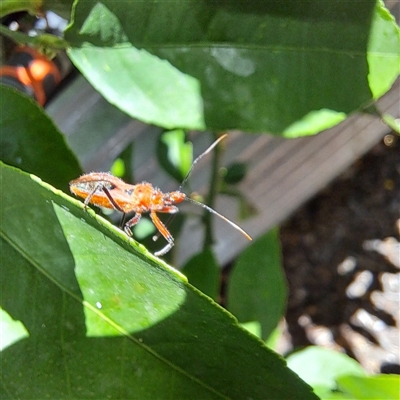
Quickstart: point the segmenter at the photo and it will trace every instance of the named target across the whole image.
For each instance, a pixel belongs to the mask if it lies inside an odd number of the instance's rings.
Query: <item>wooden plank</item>
[[[257,207],[259,211],[258,215],[250,220],[244,222],[240,225],[255,237],[257,237],[289,217],[291,213],[322,189],[356,160],[382,139],[384,135],[388,133],[390,129],[377,118],[366,115],[354,115],[339,125],[314,137],[296,139],[288,141],[277,140],[278,145],[264,160],[261,155],[269,151],[265,148],[273,145],[270,141],[255,139],[252,148],[257,150],[242,150],[246,157],[242,157],[243,161],[247,161],[254,166],[245,182],[241,186],[242,190]],[[218,258],[222,264],[229,262],[233,258],[232,254],[238,254],[249,244],[234,231],[216,221],[218,241],[215,248]],[[379,109],[400,119],[400,80],[397,80],[391,91],[378,101]],[[235,220],[234,213],[228,208],[233,207],[229,202],[225,204],[220,200],[217,209],[226,211],[227,216]],[[182,246],[179,262],[184,262],[191,252],[189,246]],[[241,141],[240,136],[236,140]],[[190,235],[186,232],[185,237]]]

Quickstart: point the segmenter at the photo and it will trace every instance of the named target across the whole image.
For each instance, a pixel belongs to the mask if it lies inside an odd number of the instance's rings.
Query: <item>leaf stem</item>
[[[221,148],[218,144],[215,148],[213,152],[212,165],[210,180],[210,184],[208,194],[205,202],[209,207],[214,208],[214,205],[217,193],[219,182],[219,177],[218,173],[219,169],[219,164],[222,154]],[[205,226],[205,234],[203,248],[204,251],[210,247],[214,242],[212,226],[212,214],[206,210],[204,210],[203,218],[203,222]],[[215,141],[220,135],[214,132],[213,135]]]

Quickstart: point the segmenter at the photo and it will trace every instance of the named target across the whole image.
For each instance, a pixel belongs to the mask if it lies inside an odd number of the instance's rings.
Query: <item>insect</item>
[[[195,159],[190,168],[188,173],[182,182],[178,190],[167,193],[163,193],[160,189],[153,187],[149,182],[143,182],[135,185],[129,184],[109,173],[95,172],[83,175],[69,183],[71,192],[77,196],[85,199],[84,202],[85,208],[90,203],[102,207],[114,209],[125,214],[131,212],[135,213],[133,217],[125,223],[124,230],[128,236],[132,236],[131,228],[139,222],[143,213],[149,213],[152,221],[157,229],[167,242],[166,246],[154,254],[157,256],[161,256],[167,253],[174,245],[174,239],[167,228],[159,218],[157,213],[163,213],[174,214],[180,211],[176,205],[186,200],[204,208],[227,222],[232,226],[243,234],[247,239],[252,240],[252,238],[240,227],[210,207],[187,196],[182,190],[190,175],[195,165],[207,154],[222,140],[228,135],[226,134],[217,139],[211,146]]]

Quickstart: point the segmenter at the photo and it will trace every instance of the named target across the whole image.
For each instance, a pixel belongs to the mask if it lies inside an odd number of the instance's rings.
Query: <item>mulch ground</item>
[[[399,326],[400,246],[399,242],[400,216],[400,139],[394,135],[387,135],[385,139],[352,166],[324,190],[295,213],[281,228],[284,265],[290,290],[286,322],[293,347],[317,344],[341,350],[356,358],[371,372],[399,372]]]

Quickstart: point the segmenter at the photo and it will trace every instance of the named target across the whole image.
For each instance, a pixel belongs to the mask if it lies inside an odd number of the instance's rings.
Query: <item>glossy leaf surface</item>
[[[2,308],[15,320],[20,320],[30,336],[1,351],[2,377],[0,392],[2,398],[105,398],[109,397],[146,399],[229,398],[245,398],[250,396],[255,399],[275,398],[286,399],[315,399],[309,388],[286,367],[283,360],[238,326],[236,320],[228,313],[187,284],[185,278],[91,211],[85,212],[81,204],[39,180],[13,168],[1,165],[1,237],[2,247],[1,272]]]
[[[195,0],[134,2],[105,0],[100,3],[93,0],[77,1],[72,25],[65,36],[74,46],[72,53],[74,61],[87,77],[107,67],[107,63],[101,62],[101,51],[82,47],[86,42],[98,46],[117,46],[128,42],[140,49],[145,49],[169,62],[174,67],[197,80],[203,103],[196,101],[203,109],[192,108],[189,102],[186,107],[187,115],[180,123],[167,119],[171,109],[166,105],[164,117],[161,110],[157,122],[147,113],[147,119],[166,126],[199,128],[204,122],[207,128],[218,129],[238,128],[246,130],[280,133],[287,131],[289,136],[309,135],[337,124],[349,113],[358,109],[373,97],[369,85],[373,83],[373,93],[379,96],[389,87],[398,74],[399,53],[397,27],[394,21],[388,21],[384,29],[372,26],[382,20],[374,17],[383,7],[379,2],[377,11],[375,0],[359,2],[281,1],[206,1]],[[115,62],[107,73],[111,77],[119,74],[126,68],[139,73],[140,64]],[[109,81],[103,73],[95,85],[105,96],[115,82]],[[154,86],[155,92],[163,99],[162,89]],[[383,72],[387,75],[381,86],[378,82]],[[194,119],[189,118],[193,111],[202,113]],[[178,89],[181,96],[186,96],[187,88]],[[100,14],[104,17],[101,25],[95,15]],[[132,87],[139,85],[130,81]],[[161,79],[156,73],[155,80]],[[180,101],[177,110],[181,109]]]
[[[58,188],[68,190],[68,182],[81,174],[81,169],[75,157],[66,143],[65,138],[42,109],[32,100],[13,89],[0,84],[0,95],[2,110],[0,114],[0,160],[8,164],[12,165],[39,176]]]
[[[202,112],[202,100],[200,94],[200,88],[197,80],[181,72],[166,62],[143,50],[139,50],[129,45],[124,45],[118,48],[93,47],[73,48],[68,53],[75,65],[79,67],[86,79],[111,103],[115,105],[132,117],[168,128],[182,127],[186,128],[201,129],[205,128]]]
[[[383,95],[391,86],[400,73],[400,31],[399,27],[396,23],[394,18],[384,6],[383,1],[378,0],[376,10],[373,16],[373,21],[368,48],[368,63],[370,72],[368,76],[369,82],[373,96],[376,99]]]

